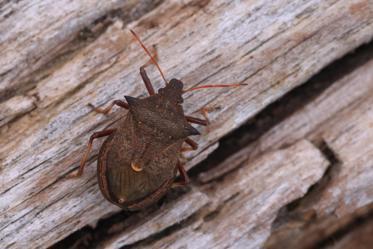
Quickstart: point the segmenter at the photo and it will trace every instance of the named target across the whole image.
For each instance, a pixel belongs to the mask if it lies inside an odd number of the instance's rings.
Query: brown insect
[[[183,101],[182,94],[187,91],[213,87],[236,87],[243,84],[215,85],[206,85],[189,89],[183,91],[183,83],[177,79],[173,79],[167,82],[157,62],[135,33],[131,30],[133,35],[150,57],[150,61],[155,64],[167,85],[156,93],[145,71],[145,66],[140,67],[140,74],[150,96],[142,99],[125,96],[126,102],[122,100],[114,100],[106,109],[94,108],[97,112],[106,114],[116,105],[129,111],[126,118],[120,120],[114,128],[96,132],[90,137],[87,149],[81,161],[78,172],[74,172],[69,176],[76,177],[81,176],[92,147],[93,139],[108,136],[99,151],[97,169],[99,186],[102,193],[107,200],[126,210],[136,210],[141,209],[159,200],[171,187],[182,186],[189,182],[188,176],[179,159],[184,141],[194,150],[198,148],[198,144],[188,137],[201,134],[189,123],[204,125],[209,123],[205,120],[185,115],[181,105]],[[178,170],[182,180],[175,181]]]

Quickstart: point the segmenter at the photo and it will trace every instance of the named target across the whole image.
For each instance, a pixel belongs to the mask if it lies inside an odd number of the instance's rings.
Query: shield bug
[[[185,115],[182,106],[184,92],[213,87],[236,87],[244,84],[237,84],[205,85],[183,90],[183,83],[177,79],[166,80],[162,71],[155,58],[144,45],[134,31],[130,30],[134,37],[149,56],[151,61],[158,69],[166,85],[156,93],[145,71],[145,66],[140,67],[140,74],[150,96],[141,99],[125,95],[125,100],[114,100],[106,109],[94,108],[99,113],[108,113],[114,105],[128,110],[126,117],[118,121],[114,128],[96,132],[90,137],[86,151],[81,160],[79,170],[72,173],[69,177],[77,177],[81,176],[92,147],[93,142],[96,138],[107,137],[100,149],[98,156],[97,171],[99,186],[102,193],[107,200],[126,210],[136,210],[141,209],[159,200],[171,187],[182,186],[188,183],[189,178],[179,159],[184,141],[194,150],[198,148],[198,144],[188,137],[201,134],[189,123],[204,125],[209,123],[205,120]],[[178,171],[181,177],[180,181],[175,181]]]

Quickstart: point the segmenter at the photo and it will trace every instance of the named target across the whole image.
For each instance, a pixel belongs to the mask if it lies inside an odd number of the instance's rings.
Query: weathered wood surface
[[[373,150],[372,108],[373,104],[373,61],[370,60],[336,82],[318,97],[264,134],[259,139],[210,170],[200,174],[199,179],[203,184],[200,189],[210,197],[212,209],[201,210],[191,222],[170,235],[154,241],[136,244],[135,248],[169,248],[185,247],[190,248],[260,248],[271,230],[269,226],[279,211],[285,204],[277,205],[280,200],[269,198],[268,191],[273,195],[282,188],[270,184],[283,181],[276,179],[272,179],[268,176],[255,175],[255,180],[268,181],[262,184],[269,188],[256,188],[255,181],[244,173],[255,169],[254,165],[259,164],[263,174],[266,172],[266,163],[276,165],[276,160],[271,153],[279,153],[284,146],[293,145],[286,149],[293,156],[297,154],[295,148],[307,138],[322,148],[326,146],[337,157],[329,159],[330,166],[324,173],[323,180],[319,177],[320,186],[315,188],[304,197],[293,214],[285,215],[283,219],[304,214],[306,221],[298,222],[301,229],[295,229],[297,224],[285,222],[281,227],[291,227],[285,230],[291,241],[297,233],[300,241],[313,231],[318,230],[323,231],[325,225],[351,213],[365,205],[373,202],[372,166]],[[124,230],[102,244],[101,248],[119,248],[130,245],[135,241],[128,239],[127,234],[143,231],[139,228],[131,228]],[[274,177],[281,173],[282,167],[291,167],[292,157],[288,155],[272,170]],[[305,172],[316,169],[319,165],[302,154],[303,162],[310,160],[310,167],[305,166],[300,170]],[[349,224],[342,224],[338,227],[331,228],[329,236],[337,230],[347,228]],[[306,242],[312,246],[323,239],[316,236]],[[260,212],[252,206],[261,199],[265,200],[260,206]],[[258,197],[252,194],[245,196],[245,191],[254,191],[260,189]],[[270,244],[276,248],[283,248],[278,239]],[[318,223],[309,232],[307,225],[312,224],[316,219]],[[245,182],[243,190],[235,184],[241,181]],[[286,183],[293,183],[290,176],[286,176]],[[216,195],[228,198],[223,200],[216,199]],[[272,215],[265,212],[266,208],[273,211]],[[299,245],[299,248],[308,248],[307,244]],[[220,230],[220,226],[229,223],[224,229]],[[154,222],[158,223],[161,221],[148,217]],[[234,221],[235,214],[241,218]],[[284,240],[292,248],[289,240]],[[233,172],[221,180],[224,175]],[[258,155],[264,162],[257,159]],[[282,198],[289,197],[286,193]],[[228,196],[234,196],[231,201]],[[252,216],[257,219],[252,222]],[[269,218],[268,224],[264,222]]]
[[[373,229],[373,205],[372,203],[341,217],[337,217],[333,215],[319,221],[303,219],[299,216],[291,222],[274,233],[264,246],[265,249],[300,248],[343,248],[348,249],[353,248],[366,249],[371,248],[373,241],[372,235]]]
[[[30,248],[49,246],[87,224],[95,224],[99,218],[119,210],[105,201],[98,190],[93,159],[81,180],[65,180],[64,176],[76,167],[89,135],[94,130],[100,130],[125,114],[117,110],[107,118],[93,113],[86,105],[90,102],[99,106],[124,95],[146,96],[138,74],[138,68],[148,59],[127,32],[128,27],[134,28],[148,45],[157,43],[160,63],[168,78],[174,77],[181,78],[187,86],[208,83],[244,82],[249,85],[236,90],[222,89],[186,94],[185,107],[187,113],[195,113],[204,106],[216,107],[210,114],[211,126],[202,130],[199,151],[188,154],[188,168],[194,166],[216,147],[218,140],[294,87],[303,83],[326,65],[371,39],[373,34],[373,13],[371,1],[364,0],[334,1],[255,1],[162,1],[159,6],[151,5],[151,11],[136,1],[85,1],[75,4],[69,1],[34,1],[32,5],[21,1],[17,3],[5,2],[1,5],[0,42],[0,91],[1,101],[0,122],[0,239],[2,247],[17,248],[26,246]],[[264,205],[269,211],[262,231],[257,229],[257,243],[263,242],[277,210],[290,201],[303,195],[310,185],[317,181],[325,170],[325,160],[313,146],[305,141],[295,143],[289,150],[296,150],[295,156],[300,165],[320,159],[313,171],[305,171],[293,164],[294,175],[310,176],[296,188],[277,188],[285,184],[279,176],[271,176],[276,180],[268,191],[284,202],[276,202],[276,207],[271,209],[264,201],[258,208]],[[344,143],[333,140],[334,133],[323,130],[325,142],[338,152],[345,150]],[[228,189],[218,193],[219,197],[205,197],[206,204],[213,205],[233,195],[228,191],[233,189],[226,184]],[[355,127],[358,134],[371,126],[370,118],[357,115],[362,121],[362,127]],[[153,67],[150,74],[156,88],[163,85]],[[126,231],[113,240],[109,245],[123,244],[127,235]],[[202,202],[200,208],[183,213],[181,217],[189,217],[206,205]],[[202,240],[214,240],[214,236],[207,237],[194,231],[194,235]],[[176,236],[170,238],[176,246],[185,243]],[[246,198],[252,198],[263,185],[252,193],[246,192]],[[366,104],[361,103],[366,115],[371,113]],[[284,153],[278,146],[273,155]],[[139,13],[130,18],[134,6]],[[244,237],[236,243],[246,243],[250,241]],[[371,147],[365,148],[363,142],[357,144],[370,152]],[[320,155],[307,160],[309,153]],[[89,27],[88,38],[84,35],[85,27]],[[369,91],[371,82],[362,85]],[[240,203],[234,198],[231,207]],[[254,217],[246,217],[248,221],[256,221]],[[167,239],[157,242],[160,247]],[[24,105],[12,105],[18,101]],[[93,155],[98,154],[96,145]],[[177,200],[169,206],[178,205]],[[170,220],[164,227],[172,225]],[[165,213],[155,217],[165,217]],[[371,179],[369,174],[364,180]],[[264,163],[268,159],[261,157]],[[149,234],[157,232],[149,230]]]
[[[278,124],[260,137],[259,139],[227,159],[212,170],[200,174],[200,182],[206,182],[219,177],[239,166],[243,162],[257,156],[266,151],[281,148],[282,146],[291,144],[302,138],[306,137],[318,143],[323,139],[320,133],[326,129],[330,129],[329,125],[333,123],[336,124],[338,120],[332,118],[337,115],[344,109],[350,106],[357,109],[353,103],[361,101],[372,96],[373,88],[373,59],[366,63],[354,71],[335,82],[334,84],[314,100],[283,121]],[[367,130],[360,131],[364,136],[366,131],[370,131],[371,118],[366,116]],[[369,139],[362,139],[361,142],[369,146]],[[344,123],[355,123],[352,118],[343,122]]]
[[[373,60],[370,60],[355,71],[341,79],[316,99],[288,118],[271,129],[259,139],[247,147],[241,150],[211,171],[204,172],[200,177],[201,181],[205,182],[221,176],[241,163],[266,151],[275,149],[295,142],[305,137],[319,144],[323,140],[335,154],[339,162],[335,167],[333,178],[329,183],[328,190],[318,196],[318,201],[313,204],[321,215],[333,213],[337,215],[343,215],[348,212],[373,201],[373,160],[373,131],[372,127],[373,117],[372,107],[373,103]]]

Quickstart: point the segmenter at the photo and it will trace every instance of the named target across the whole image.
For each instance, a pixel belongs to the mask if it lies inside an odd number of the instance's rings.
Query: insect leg
[[[190,181],[189,177],[188,177],[187,173],[184,168],[180,161],[178,161],[177,165],[179,173],[181,177],[181,181],[175,182],[173,183],[171,187],[173,188],[174,187],[178,187],[187,185]]]
[[[105,130],[93,133],[90,138],[88,143],[86,151],[82,158],[80,162],[79,170],[71,173],[71,174],[68,175],[69,178],[76,177],[80,177],[83,173],[84,168],[87,160],[92,148],[93,142],[94,139],[102,137],[111,135],[112,133],[116,131],[116,129],[109,129]]]
[[[140,67],[140,74],[147,90],[150,96],[151,95],[155,95],[155,91],[149,78],[147,75],[146,71],[145,70],[145,66],[141,66],[143,67]]]
[[[198,124],[205,126],[207,126],[209,124],[209,120],[207,119],[201,119],[190,116],[185,116],[187,121],[191,123]]]
[[[96,107],[89,103],[88,105],[92,108],[93,108],[94,111],[98,113],[107,114],[110,112],[114,105],[116,105],[126,109],[129,109],[129,105],[125,102],[121,100],[114,100],[110,105],[105,108],[100,108]]]
[[[191,146],[192,150],[197,150],[198,148],[198,144],[193,140],[189,138],[188,137],[185,141],[187,144]]]
[[[205,120],[207,123],[208,124],[210,124],[210,121],[208,117],[208,113],[212,110],[212,108],[204,107],[200,109],[200,113],[204,116]]]

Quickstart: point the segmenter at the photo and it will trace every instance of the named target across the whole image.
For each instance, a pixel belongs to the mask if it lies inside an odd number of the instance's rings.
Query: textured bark
[[[125,112],[117,109],[107,117],[93,113],[86,103],[102,106],[125,95],[146,96],[137,69],[149,59],[128,32],[129,27],[137,31],[147,45],[157,44],[159,62],[168,79],[175,77],[181,79],[187,87],[212,83],[245,82],[247,86],[235,89],[212,89],[185,94],[185,112],[198,116],[200,108],[209,107],[210,127],[202,128],[198,151],[187,154],[187,169],[192,168],[218,147],[218,141],[288,92],[303,83],[327,65],[371,39],[373,35],[373,8],[370,0],[248,1],[63,1],[5,1],[0,4],[0,240],[1,248],[33,248],[48,247],[86,225],[94,226],[99,219],[119,211],[116,207],[105,201],[98,190],[94,166],[99,144],[95,145],[90,162],[83,177],[77,180],[65,180],[65,176],[77,167],[89,136],[93,130],[101,130],[124,116]],[[257,141],[200,176],[202,185],[195,184],[188,193],[174,200],[167,200],[166,206],[138,217],[134,216],[125,228],[101,242],[100,246],[116,248],[125,245],[142,245],[146,247],[173,245],[203,245],[218,248],[229,246],[260,246],[269,235],[271,224],[282,207],[305,194],[310,186],[317,182],[325,172],[328,161],[320,151],[320,144],[325,143],[336,155],[338,162],[331,162],[333,176],[327,188],[311,206],[322,216],[332,212],[341,215],[372,201],[372,130],[372,65],[370,61],[336,83],[317,99],[266,133]],[[179,222],[187,223],[175,232],[156,241],[153,237]],[[148,67],[149,75],[157,89],[163,84],[155,67]],[[235,171],[221,182],[217,180],[230,171]],[[235,228],[235,219],[242,222]]]

